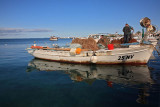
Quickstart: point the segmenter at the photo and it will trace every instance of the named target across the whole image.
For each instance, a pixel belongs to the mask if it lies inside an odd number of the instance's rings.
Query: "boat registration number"
[[[133,55],[130,55],[118,56],[118,60],[123,60],[132,59],[134,57],[134,53]]]

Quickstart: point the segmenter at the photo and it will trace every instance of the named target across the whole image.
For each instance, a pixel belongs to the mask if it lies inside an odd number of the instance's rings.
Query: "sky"
[[[160,0],[0,0],[0,39],[7,38],[49,38],[50,36],[67,37],[86,37],[91,34],[104,33],[113,33],[118,32],[119,34],[123,34],[122,30],[125,24],[127,23],[134,28],[135,32],[143,30],[139,23],[140,19],[147,17],[151,19],[151,23],[159,28],[160,26],[160,13],[159,15],[160,7]]]

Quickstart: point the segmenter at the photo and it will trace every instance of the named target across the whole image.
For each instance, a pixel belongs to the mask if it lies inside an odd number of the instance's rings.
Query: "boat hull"
[[[128,48],[122,48],[111,50],[100,50],[95,52],[91,51],[83,51],[79,54],[73,53],[75,52],[67,51],[57,51],[51,50],[35,49],[28,51],[30,54],[37,58],[42,59],[54,61],[63,62],[73,63],[90,64],[146,64],[148,61],[153,51],[153,46],[151,45],[146,45],[144,46]]]
[[[59,39],[57,38],[52,38],[54,39],[50,39],[50,41],[57,41]]]

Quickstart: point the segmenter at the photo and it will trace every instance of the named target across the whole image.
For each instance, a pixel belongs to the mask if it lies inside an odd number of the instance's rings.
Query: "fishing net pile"
[[[111,42],[111,44],[120,44],[124,43],[124,38],[120,38],[122,39],[113,39]]]
[[[128,42],[131,43],[137,42],[137,40],[136,39],[132,39]]]
[[[84,39],[76,38],[74,40],[73,39],[71,43],[73,47],[74,46],[79,46],[77,44],[81,45],[82,50],[83,49],[87,49],[95,51],[99,49],[101,49],[101,46],[103,48],[107,48],[108,44],[114,44],[114,48],[121,48],[123,47],[119,44],[124,44],[124,38],[119,39],[115,39],[110,42],[111,41],[107,38],[100,39],[97,43],[93,38]],[[136,39],[132,39],[128,42],[131,43],[137,42],[137,40]],[[74,44],[76,45],[73,45]]]
[[[115,39],[111,41],[111,44],[123,44],[124,42],[124,38],[120,38],[122,39]],[[132,43],[137,42],[137,40],[132,38],[128,43]]]
[[[74,38],[76,39],[72,40],[71,44],[75,44],[73,43],[80,44],[82,47],[82,49],[86,49],[93,50],[94,51],[99,49],[96,42],[93,38],[84,39]]]
[[[120,44],[124,43],[124,38],[120,38],[122,39],[115,39],[111,41],[111,44],[114,44],[114,48],[120,48],[122,46]]]
[[[120,48],[122,46],[119,44],[124,44],[124,38],[120,38],[122,39],[115,39],[111,41],[111,44],[114,44],[115,49],[116,48]],[[137,42],[137,40],[132,38],[128,43],[132,43]]]
[[[97,43],[97,44],[101,44],[105,47],[109,46],[107,45],[110,44],[110,39],[106,38],[108,37],[102,37],[104,38],[99,39]]]

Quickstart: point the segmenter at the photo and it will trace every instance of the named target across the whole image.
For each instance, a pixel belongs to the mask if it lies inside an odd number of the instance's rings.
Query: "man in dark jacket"
[[[124,43],[128,43],[131,38],[131,30],[132,30],[134,29],[127,24],[126,23],[124,29],[123,27],[124,37]]]

